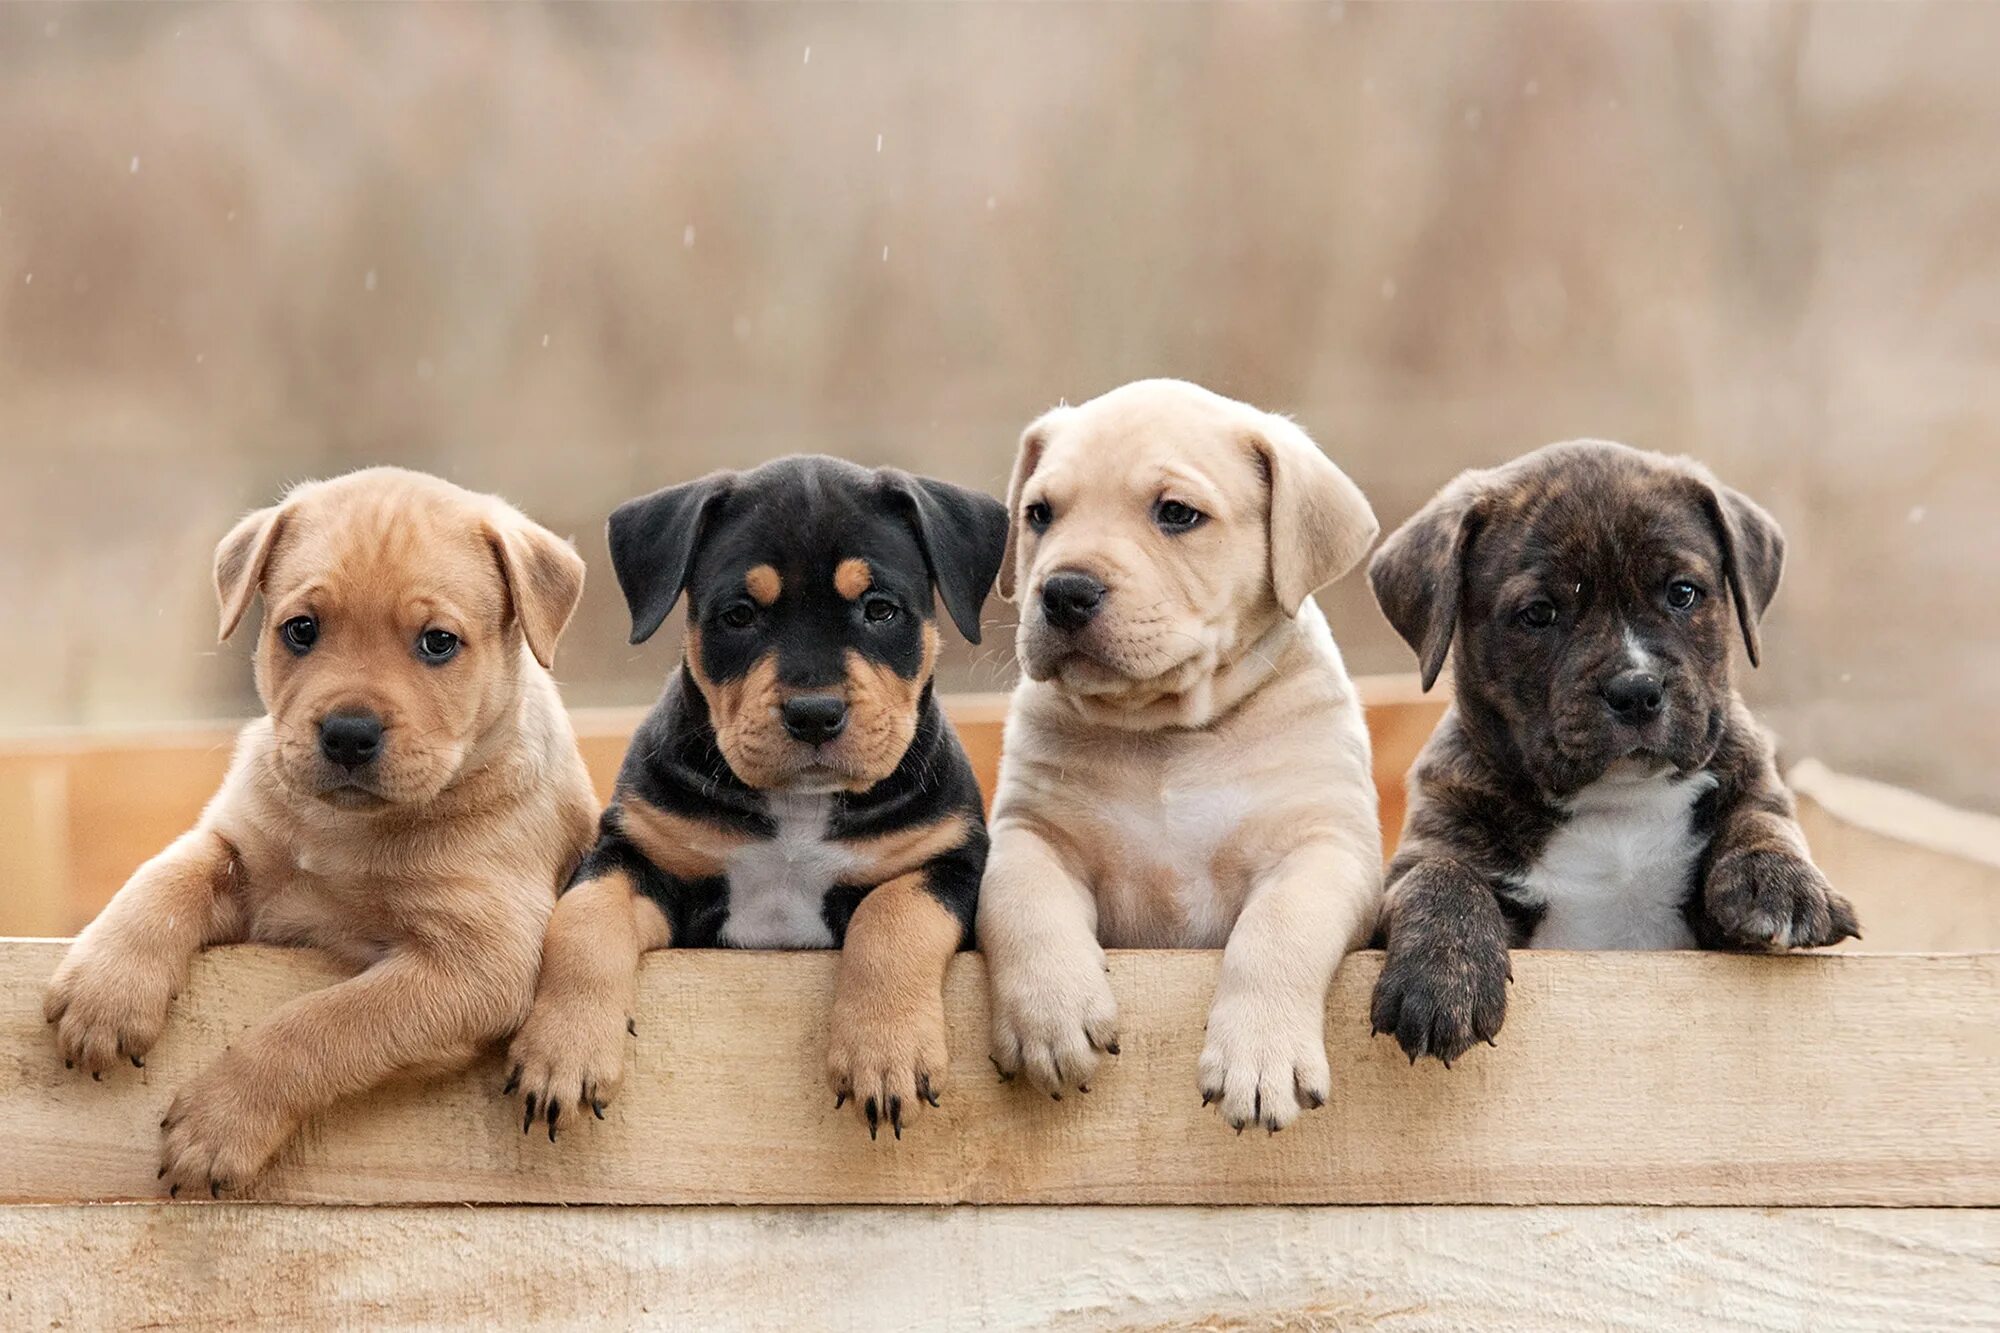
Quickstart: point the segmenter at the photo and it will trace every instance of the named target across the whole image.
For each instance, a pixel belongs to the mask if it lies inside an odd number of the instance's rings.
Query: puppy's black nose
[[[1072,631],[1082,628],[1094,618],[1101,606],[1107,591],[1105,585],[1091,575],[1078,571],[1058,571],[1047,578],[1043,585],[1042,600],[1045,617],[1049,623],[1062,630]]]
[[[1664,702],[1664,682],[1660,676],[1650,671],[1635,669],[1622,672],[1605,681],[1600,689],[1609,707],[1623,721],[1633,723],[1642,722],[1661,712]]]
[[[348,769],[358,768],[376,758],[381,748],[384,728],[380,718],[368,713],[340,713],[327,716],[320,724],[319,743],[321,752],[328,761]]]
[[[786,700],[781,707],[782,718],[789,734],[801,742],[816,745],[823,744],[837,738],[845,728],[848,715],[847,703],[841,698],[833,695],[799,695]]]

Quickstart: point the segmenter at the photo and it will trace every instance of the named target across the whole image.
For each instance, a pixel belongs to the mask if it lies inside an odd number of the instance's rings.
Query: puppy
[[[266,607],[254,673],[269,714],[243,728],[227,778],[193,829],[137,871],[66,955],[47,993],[45,1011],[65,1061],[98,1077],[121,1058],[142,1065],[201,946],[242,941],[316,946],[354,968],[357,976],[284,1006],[183,1087],[167,1111],[161,1172],[171,1194],[198,1187],[213,1193],[252,1181],[309,1116],[401,1073],[458,1067],[519,1024],[531,1001],[541,935],[558,889],[587,847],[596,803],[548,665],[580,594],[585,566],[570,546],[502,502],[417,473],[381,467],[294,488],[280,504],[249,515],[218,546],[214,569],[225,640],[261,590]]]
[[[640,953],[660,947],[841,948],[826,1072],[838,1106],[852,1099],[873,1137],[884,1120],[900,1139],[906,1110],[922,1099],[935,1107],[947,1073],[942,983],[951,954],[967,945],[987,842],[977,781],[931,687],[939,645],[933,591],[968,641],[979,641],[979,612],[1005,546],[1005,514],[998,501],[954,486],[825,458],[792,458],[663,490],[619,507],[608,523],[613,564],[631,609],[635,644],[654,634],[685,590],[689,620],[683,662],[631,743],[595,846],[561,899],[550,925],[533,1014],[513,1044],[510,1088],[525,1094],[524,1130],[542,1115],[552,1139],[564,1108],[602,1112],[619,1085]]]
[[[1117,1054],[1117,1017],[1103,947],[1224,947],[1222,970],[1198,1072],[1202,1094],[1232,1126],[1279,1129],[1330,1094],[1323,1032],[1325,996],[1339,960],[1374,929],[1381,891],[1381,846],[1368,740],[1358,699],[1312,592],[1352,568],[1375,538],[1377,524],[1364,496],[1294,423],[1180,381],[1133,383],[1078,407],[1057,407],[1025,431],[1010,482],[1010,548],[999,586],[1022,605],[1017,647],[1025,678],[1012,696],[978,923],[991,977],[996,1064],[1053,1096],[1087,1087],[1101,1053]]]
[[[1424,688],[1433,685],[1455,638],[1455,701],[1414,765],[1404,838],[1389,871],[1386,963],[1372,1003],[1375,1032],[1392,1033],[1412,1060],[1429,1053],[1449,1063],[1477,1040],[1492,1041],[1504,1018],[1509,947],[1777,949],[1831,945],[1858,932],[1853,911],[1812,865],[1765,735],[1730,684],[1732,641],[1739,633],[1753,667],[1759,660],[1758,622],[1778,587],[1785,543],[1768,513],[1694,463],[1596,441],[1551,445],[1497,469],[1463,473],[1383,544],[1369,572],[1385,615],[1419,655]]]

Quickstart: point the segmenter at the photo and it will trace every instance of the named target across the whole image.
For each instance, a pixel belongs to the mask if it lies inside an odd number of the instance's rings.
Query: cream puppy
[[[1381,842],[1368,739],[1359,702],[1313,592],[1355,566],[1379,530],[1367,499],[1295,423],[1184,382],[1151,379],[1046,414],[1024,432],[1009,487],[1010,535],[998,588],[1022,608],[1016,649],[1025,675],[1012,697],[976,927],[992,979],[995,1063],[1053,1096],[1086,1088],[1102,1053],[1118,1054],[1118,1020],[1104,947],[1223,947],[1223,964],[1198,1075],[1202,1093],[1236,1129],[1258,1122],[1274,1132],[1330,1094],[1323,1025],[1326,992],[1340,959],[1374,930],[1382,892]]]

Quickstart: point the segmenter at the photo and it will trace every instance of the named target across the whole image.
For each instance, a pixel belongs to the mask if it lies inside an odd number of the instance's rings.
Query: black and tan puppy
[[[827,1069],[837,1105],[852,1098],[873,1135],[883,1120],[900,1136],[905,1112],[920,1099],[936,1104],[947,1068],[941,985],[951,955],[968,944],[987,847],[979,788],[933,693],[938,642],[933,591],[969,641],[1006,544],[1006,510],[997,500],[947,484],[824,458],[790,458],[744,473],[721,473],[626,503],[609,520],[611,557],[631,610],[635,644],[654,634],[685,590],[689,614],[684,661],[631,743],[596,845],[561,898],[550,925],[533,1013],[513,1044],[513,1086],[526,1096],[526,1125],[544,1117],[552,1138],[563,1110],[601,1111],[619,1084],[640,953],[659,947],[842,948]]]
[[[1551,445],[1502,467],[1462,474],[1384,543],[1369,569],[1375,593],[1392,624],[1419,654],[1424,688],[1435,682],[1455,638],[1455,701],[1414,765],[1404,838],[1389,870],[1386,964],[1372,1003],[1375,1031],[1393,1034],[1411,1059],[1430,1053],[1449,1063],[1477,1040],[1492,1041],[1504,1018],[1509,946],[1573,949],[1692,948],[1763,950],[1830,945],[1858,933],[1852,910],[1811,863],[1768,740],[1732,687],[1729,662],[1739,632],[1753,667],[1759,660],[1758,623],[1778,586],[1785,544],[1774,519],[1696,464],[1601,441]]]

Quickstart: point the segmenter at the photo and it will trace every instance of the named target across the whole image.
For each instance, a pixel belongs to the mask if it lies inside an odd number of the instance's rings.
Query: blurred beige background
[[[645,701],[673,659],[670,642],[630,649],[600,527],[618,499],[716,467],[818,449],[1000,488],[1016,432],[1040,408],[1146,374],[1179,374],[1299,417],[1396,523],[1455,470],[1584,433],[1699,455],[1776,511],[1794,556],[1750,691],[1798,755],[1989,810],[2000,809],[2000,623],[2000,6],[1898,6],[522,7],[0,7],[0,620],[8,636],[0,731],[240,714],[254,707],[243,643],[214,648],[209,551],[233,518],[301,478],[391,460],[504,493],[579,542],[593,579],[558,666],[573,704]],[[1354,577],[1323,598],[1357,671],[1405,670],[1411,663]],[[1012,676],[1008,609],[995,603],[987,646],[946,664],[953,688],[1001,688]]]

